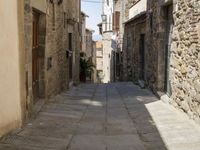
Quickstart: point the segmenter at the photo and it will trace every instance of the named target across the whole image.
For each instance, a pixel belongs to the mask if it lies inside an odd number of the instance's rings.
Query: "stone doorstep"
[[[183,112],[181,109],[177,108],[174,107],[171,103],[172,99],[166,94],[160,96],[160,100],[165,104],[167,104],[170,108],[171,109],[172,109],[180,115],[185,118],[190,120],[190,123],[196,126],[200,125],[200,122],[199,120],[194,120],[189,117],[187,113]],[[200,132],[200,126],[198,128]]]
[[[71,89],[73,87],[74,83],[72,80],[69,84],[69,89]]]
[[[33,113],[32,117],[35,118],[41,110],[42,108],[45,104],[45,99],[39,99],[36,104],[33,105],[33,111],[32,115]]]
[[[170,99],[168,95],[166,94],[165,94],[161,96],[160,99],[161,101],[167,104],[170,104]]]
[[[143,90],[145,88],[145,84],[143,80],[138,80],[139,85]]]

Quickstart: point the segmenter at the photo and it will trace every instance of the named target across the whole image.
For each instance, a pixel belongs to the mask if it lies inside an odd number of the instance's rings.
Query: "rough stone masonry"
[[[172,89],[172,104],[177,107],[181,109],[185,112],[188,113],[191,118],[195,119],[200,118],[200,0],[189,0],[181,1],[183,0],[178,0],[175,9],[173,16],[174,18],[174,25],[172,37],[171,55],[170,70],[170,77]]]
[[[161,0],[157,1],[153,0],[149,0],[148,3],[148,12],[152,12],[152,17],[147,18],[147,54],[149,63],[147,65],[149,70],[147,72],[147,77],[149,81],[150,87],[155,91],[164,91],[165,77],[165,68],[168,67],[169,69],[169,78],[167,79],[169,83],[171,93],[170,94],[170,102],[176,107],[187,113],[190,117],[198,121],[200,117],[200,0],[181,0],[167,1]],[[166,19],[166,15],[163,10],[171,8],[171,12],[170,16],[172,19],[167,39],[166,38]],[[169,55],[167,56],[165,52],[167,43],[169,50]],[[168,59],[168,64],[165,63],[166,57],[169,57]]]
[[[144,75],[144,80],[146,87],[152,89],[153,92],[160,95],[167,93],[170,98],[170,103],[174,105],[177,108],[185,112],[194,120],[200,120],[200,0],[148,0],[146,14],[144,14],[146,21],[146,30],[141,34],[145,34],[145,53],[144,51],[145,66],[143,71]],[[139,80],[138,71],[141,70],[140,59],[140,54],[134,52],[139,51],[138,42],[133,40],[139,35],[133,31],[134,27],[130,25],[126,24],[125,28],[128,32],[124,36],[123,61],[125,67],[124,70],[123,77],[125,81],[129,80]],[[135,19],[131,19],[132,24],[138,20]],[[141,27],[141,25],[137,25],[137,29]],[[141,14],[137,17],[142,18]]]

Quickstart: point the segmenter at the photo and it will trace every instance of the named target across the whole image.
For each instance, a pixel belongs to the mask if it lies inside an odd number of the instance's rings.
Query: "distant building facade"
[[[143,82],[145,77],[145,62],[146,36],[146,24],[147,0],[142,0],[138,1],[134,1],[131,3],[127,3],[130,4],[125,6],[128,10],[128,19],[125,23],[124,41],[123,62],[123,79],[126,80],[131,80],[136,81]]]
[[[113,69],[114,67],[113,76],[113,80],[116,81],[122,81],[123,77],[123,59],[122,51],[123,45],[124,27],[125,26],[124,23],[125,23],[127,19],[126,14],[126,8],[127,0],[115,0],[114,3],[113,20],[112,24],[113,28],[113,36],[112,40],[113,54]]]
[[[96,82],[101,83],[103,78],[103,48],[102,41],[98,41],[95,43],[96,55],[96,80],[97,78]]]
[[[86,42],[86,57],[88,58],[92,57],[93,53],[93,38],[92,40],[93,36],[93,33],[94,31],[90,29],[85,28],[87,29],[85,30],[86,34],[85,38]]]
[[[105,83],[112,82],[113,80],[112,76],[113,74],[113,68],[114,70],[112,63],[113,65],[112,58],[112,52],[113,50],[111,46],[112,40],[113,31],[112,29],[112,25],[113,17],[112,19],[113,9],[113,0],[103,0],[103,5],[102,16],[103,20],[102,25],[102,34],[103,40],[102,38],[103,50],[103,77],[104,75],[103,82]]]
[[[87,15],[83,12],[81,12],[81,52],[86,53],[86,18],[90,16]]]
[[[92,59],[92,64],[94,65],[92,75],[91,79],[92,78],[93,83],[97,83],[97,73],[96,64],[97,66],[96,61],[97,57],[96,56],[96,49],[97,51],[96,46],[96,42],[94,41],[92,41],[93,48],[92,49],[92,56],[91,61]]]

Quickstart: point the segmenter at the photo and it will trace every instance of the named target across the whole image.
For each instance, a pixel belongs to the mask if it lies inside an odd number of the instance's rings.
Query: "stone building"
[[[162,99],[172,104],[179,109],[183,110],[185,112],[192,118],[196,120],[200,120],[200,93],[199,89],[200,85],[200,61],[199,57],[200,49],[200,0],[188,0],[184,1],[180,0],[148,0],[146,11],[138,15],[129,22],[126,23],[126,32],[124,35],[124,60],[125,80],[143,81],[141,85],[149,88]],[[132,6],[128,8],[128,16],[139,11],[130,11],[132,10],[140,8],[139,6],[142,0],[137,0],[139,1],[132,0]],[[144,46],[137,46],[142,45]]]
[[[40,98],[49,98],[67,88],[73,84],[77,84],[79,81],[79,68],[77,67],[79,63],[80,43],[79,39],[80,37],[79,30],[80,8],[80,3],[78,0],[74,1],[66,0],[55,1],[37,0],[25,0],[25,36],[26,68],[26,72],[27,102],[27,106],[31,107],[32,104],[37,102]]]
[[[97,57],[96,56],[96,49],[97,51],[96,46],[96,42],[94,41],[92,41],[92,59],[91,57],[92,61],[93,66],[94,64],[92,75],[91,79],[92,78],[93,83],[96,83],[97,81],[97,73],[96,64],[97,66],[96,61]]]
[[[103,82],[105,83],[118,81],[122,79],[123,70],[122,65],[122,42],[123,44],[124,23],[126,19],[125,16],[125,8],[127,0],[119,0],[111,1],[103,0],[102,22],[102,23],[98,24],[100,32],[101,35],[102,33],[103,41],[102,39],[103,49],[103,75],[104,77]]]
[[[0,136],[20,126],[24,120],[28,119],[34,111],[36,107],[40,106],[47,100],[53,96],[68,88],[73,84],[79,84],[79,78],[80,40],[80,0],[21,0],[14,1],[14,3],[9,1],[1,2],[2,10],[4,10],[3,21],[9,25],[8,27],[4,27],[1,29],[10,30],[7,28],[9,27],[12,34],[10,39],[1,37],[5,43],[11,43],[3,46],[5,50],[12,49],[14,50],[13,54],[6,53],[1,58],[11,60],[15,65],[3,63],[4,75],[10,74],[5,81],[4,89],[0,87],[0,92],[4,97],[2,97],[0,101],[3,113],[0,114],[3,120],[0,120]],[[9,85],[9,81],[15,82],[17,86]],[[11,12],[6,9],[12,7],[13,11]],[[4,98],[8,103],[1,102]],[[9,92],[4,90],[10,87]],[[6,96],[2,94],[6,93],[11,96]],[[14,46],[20,46],[14,48]],[[14,45],[10,47],[9,45]]]
[[[113,65],[114,71],[114,76],[113,74],[114,80],[115,81],[120,81],[122,80],[123,70],[122,54],[123,42],[124,29],[124,24],[127,20],[128,19],[126,16],[126,8],[127,0],[116,0],[114,1],[113,12],[113,20],[112,24],[113,28],[114,38],[113,50],[114,66]]]
[[[86,57],[88,58],[92,57],[93,53],[93,41],[92,36],[93,38],[93,33],[94,31],[90,29],[86,28],[85,32],[86,34],[85,33],[86,45]]]
[[[86,18],[90,16],[87,15],[83,12],[81,12],[81,52],[86,53]]]
[[[86,46],[86,50],[85,55],[86,59],[89,59],[90,63],[91,62],[94,66],[96,62],[95,59],[96,59],[95,50],[96,50],[94,46],[93,36],[94,30],[93,30],[86,28],[85,33],[86,33],[85,40],[86,40],[85,42]],[[93,68],[93,71],[90,75],[88,79],[89,80],[93,82],[95,82],[96,78],[96,70],[97,69]]]
[[[145,52],[146,44],[145,46],[146,36],[146,20],[147,4],[147,0],[142,0],[138,1],[133,1],[131,4],[129,1],[129,5],[125,5],[129,11],[128,12],[128,20],[123,24],[125,24],[124,41],[125,41],[123,47],[124,45],[123,60],[124,60],[123,65],[123,79],[126,80],[130,80],[144,82],[145,78],[145,72],[146,68],[145,63]]]
[[[158,41],[157,49],[161,47],[164,51],[158,53],[160,56],[158,60],[158,72],[165,72],[165,75],[158,76],[158,88],[165,91],[170,98],[170,103],[172,103],[175,107],[179,108],[188,114],[192,118],[196,120],[200,121],[200,1],[198,0],[188,1],[190,0],[184,1],[177,0],[167,4],[162,7],[158,8],[158,10],[164,16],[155,22],[160,22],[160,29],[165,29],[167,31],[163,36],[164,41]],[[167,26],[161,26],[163,21]],[[162,34],[162,30],[160,31]],[[162,61],[165,60],[165,62]]]

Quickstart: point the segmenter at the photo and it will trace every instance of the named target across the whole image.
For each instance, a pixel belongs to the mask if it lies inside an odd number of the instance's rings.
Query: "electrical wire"
[[[105,2],[98,0],[100,1],[94,0],[81,0],[82,2],[95,3],[105,3]],[[108,1],[112,3],[114,1]]]
[[[88,0],[81,0],[82,2],[93,3],[104,3],[102,1],[98,1]]]

